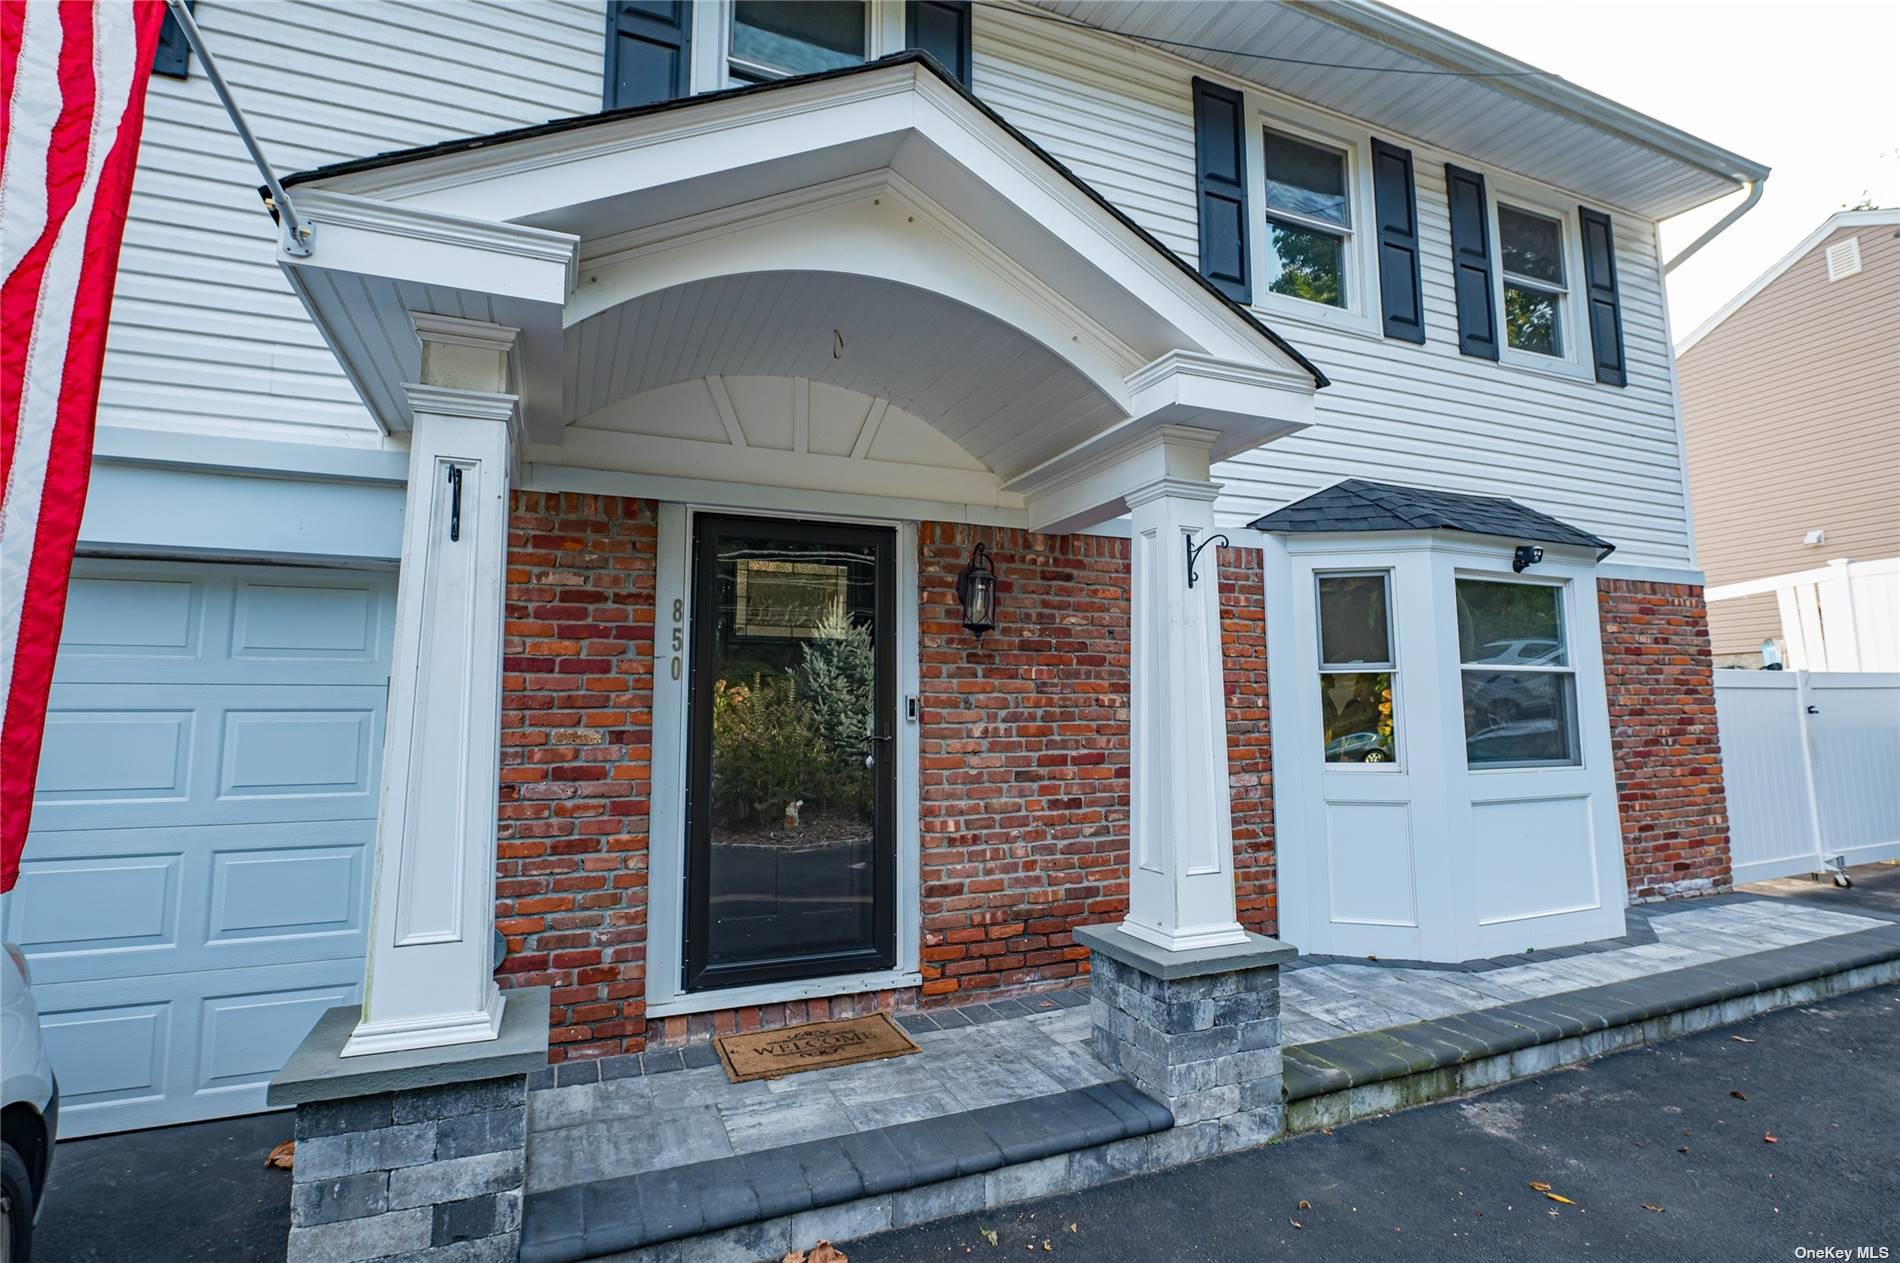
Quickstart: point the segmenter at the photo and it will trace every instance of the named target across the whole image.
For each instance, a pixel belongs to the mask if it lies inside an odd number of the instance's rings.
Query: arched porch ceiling
[[[1097,380],[1016,326],[941,293],[863,275],[800,270],[718,276],[666,287],[608,307],[570,327],[564,342],[565,397],[570,422],[586,418],[631,397],[681,381],[716,376],[803,378],[884,400],[927,422],[983,466],[1006,478],[1041,463],[1128,412],[1120,374]]]
[[[883,399],[938,430],[1019,495],[1049,494],[1166,427],[1195,427],[1215,460],[1310,424],[1319,369],[927,61],[910,55],[851,69],[348,163],[288,179],[300,211],[317,226],[312,255],[279,259],[376,415],[392,430],[406,429],[404,314],[486,321],[515,331],[514,377],[531,443],[556,445],[575,421],[671,383],[730,375],[804,379]]]

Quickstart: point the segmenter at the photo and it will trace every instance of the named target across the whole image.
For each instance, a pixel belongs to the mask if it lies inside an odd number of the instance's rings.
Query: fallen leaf
[[[994,1246],[998,1245],[998,1234],[994,1229],[979,1227],[979,1232],[989,1245]]]
[[[1299,1230],[1303,1229],[1303,1224],[1296,1219],[1290,1219],[1289,1222],[1292,1228]]]
[[[1654,1213],[1664,1213],[1664,1208],[1658,1205],[1650,1203],[1643,1203],[1641,1208]]]
[[[1690,1147],[1686,1146],[1678,1147],[1678,1153],[1687,1154],[1691,1152]]]
[[[1570,1199],[1554,1192],[1550,1192],[1546,1191],[1544,1194],[1549,1200],[1566,1205],[1575,1205],[1576,1203]]]
[[[1076,1223],[1072,1222],[1068,1226],[1068,1231],[1072,1233],[1078,1233],[1078,1227]]]
[[[837,1249],[827,1240],[820,1240],[810,1253],[806,1263],[848,1263],[847,1256]]]
[[[790,1250],[781,1258],[781,1263],[808,1263],[806,1251],[801,1250]]]
[[[1745,1100],[1747,1099],[1744,1093],[1738,1090],[1732,1090],[1728,1093],[1730,1097],[1740,1100]]]
[[[1042,1243],[1042,1248],[1044,1252],[1053,1252],[1053,1247],[1051,1242],[1049,1239],[1045,1238]]]
[[[267,1168],[289,1170],[293,1168],[295,1147],[295,1140],[280,1143],[271,1149],[266,1159]]]
[[[1297,1204],[1297,1209],[1302,1210],[1310,1210],[1311,1206],[1310,1202],[1302,1198]]]
[[[1771,1133],[1765,1133],[1763,1138],[1766,1143],[1773,1144],[1778,1143],[1778,1138]]]
[[[1323,1127],[1319,1129],[1320,1134],[1329,1136],[1334,1134],[1332,1128],[1328,1127]]]
[[[1548,1183],[1540,1181],[1531,1181],[1528,1186],[1536,1191],[1543,1192],[1549,1192],[1553,1186]]]
[[[1730,1039],[1734,1042],[1745,1044],[1753,1044],[1757,1042],[1756,1040],[1738,1035],[1731,1035]]]

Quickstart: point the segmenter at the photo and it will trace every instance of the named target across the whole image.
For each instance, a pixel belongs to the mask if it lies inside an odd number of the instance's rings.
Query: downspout
[[[1761,198],[1766,179],[1766,175],[1758,179],[1746,180],[1747,193],[1743,201],[1724,216],[1686,247],[1665,262],[1663,270],[1666,275],[1688,259],[1726,230],[1756,205]]]

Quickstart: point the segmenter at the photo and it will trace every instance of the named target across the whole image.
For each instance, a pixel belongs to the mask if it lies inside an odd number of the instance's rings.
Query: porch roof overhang
[[[1314,364],[918,53],[850,69],[411,150],[300,173],[284,181],[315,234],[310,255],[277,257],[376,419],[391,433],[409,427],[404,383],[420,380],[418,323],[467,320],[516,330],[511,369],[530,443],[560,443],[564,429],[637,392],[720,373],[806,377],[884,399],[935,427],[1021,497],[1169,429],[1193,428],[1215,461],[1312,423],[1312,393],[1327,381]]]

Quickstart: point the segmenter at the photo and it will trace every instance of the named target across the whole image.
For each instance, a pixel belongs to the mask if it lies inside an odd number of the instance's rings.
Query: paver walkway
[[[531,1092],[526,1186],[530,1193],[921,1120],[1085,1087],[1117,1077],[1089,1052],[1090,1018],[1083,989],[903,1016],[899,1018],[925,1051],[917,1055],[734,1085],[716,1064],[683,1069],[677,1052],[612,1060],[597,1080]],[[1892,922],[1793,902],[1741,896],[1629,910],[1630,933],[1624,940],[1449,967],[1342,962],[1302,963],[1281,973],[1283,1043],[1290,1046],[1519,1002],[1888,925]]]

